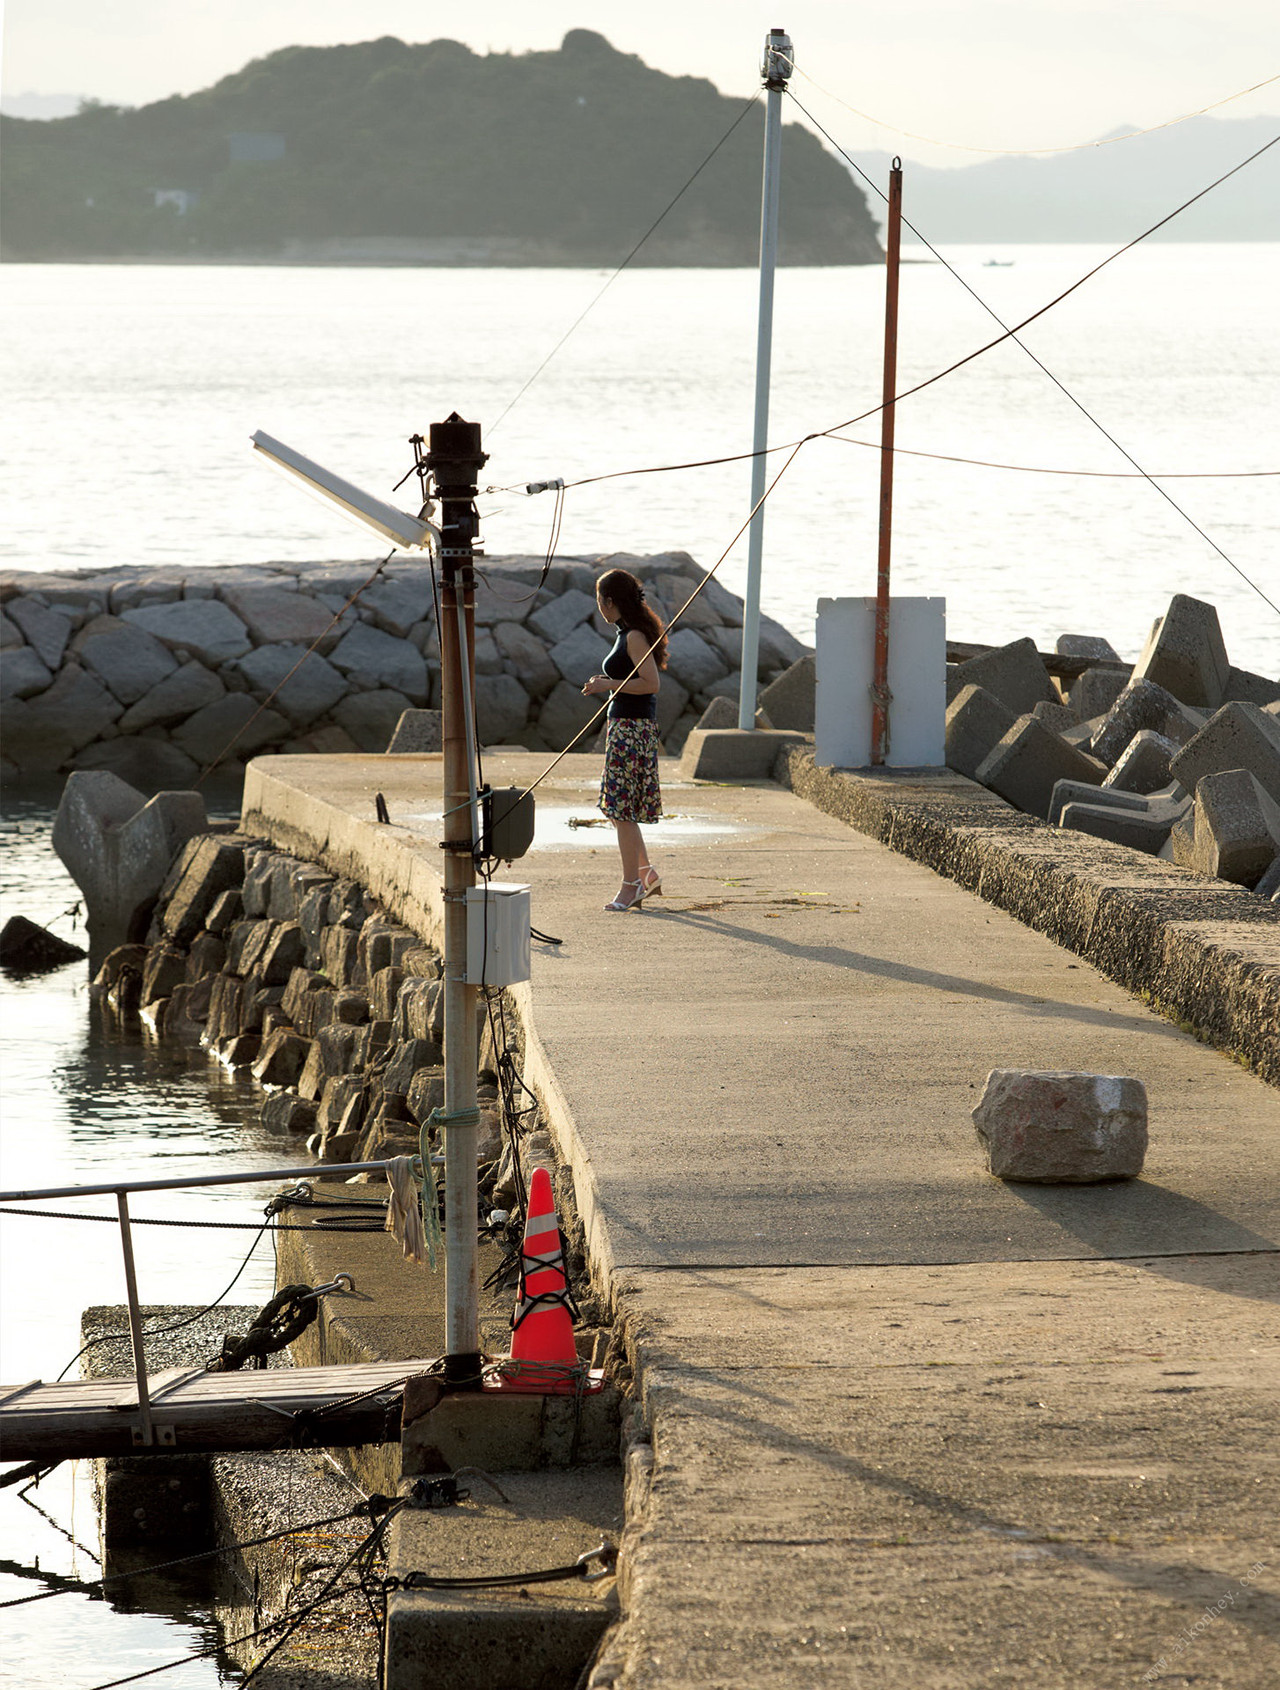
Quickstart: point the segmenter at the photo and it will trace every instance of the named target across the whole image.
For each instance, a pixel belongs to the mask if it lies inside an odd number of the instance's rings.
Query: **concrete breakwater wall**
[[[216,758],[234,774],[250,756],[268,751],[323,753],[383,752],[404,709],[438,705],[440,664],[430,564],[397,557],[370,582],[371,566],[358,564],[274,565],[228,569],[121,570],[76,574],[7,574],[0,578],[0,714],[5,775],[103,769],[145,790],[184,788]],[[626,554],[555,561],[541,586],[541,558],[484,559],[476,596],[476,718],[481,742],[559,751],[598,708],[579,691],[609,649],[605,626],[595,609],[594,582],[607,567],[624,566],[644,580],[649,600],[664,620],[683,604],[705,574],[686,552],[638,558]],[[672,635],[658,718],[668,750],[675,751],[713,698],[739,695],[742,601],[711,579]],[[771,681],[807,650],[787,629],[765,617],[761,627],[759,681]]]
[[[283,1136],[303,1140],[320,1162],[371,1160],[418,1152],[420,1128],[443,1101],[443,1000],[440,953],[428,939],[391,919],[361,886],[239,834],[211,833],[190,840],[180,855],[160,897],[148,943],[120,946],[108,955],[94,982],[94,993],[118,1011],[139,1010],[161,1037],[205,1047],[233,1070],[249,1073],[264,1089],[262,1121]],[[480,1029],[480,1161],[497,1165],[504,1151],[497,1055],[486,1015]]]
[[[1207,1043],[1232,1055],[1273,1085],[1280,1085],[1280,906],[1245,889],[1084,832],[1049,827],[966,780],[944,771],[848,771],[818,768],[809,749],[799,745],[780,752],[774,772],[779,782],[827,813],[964,887],[1085,960]]]

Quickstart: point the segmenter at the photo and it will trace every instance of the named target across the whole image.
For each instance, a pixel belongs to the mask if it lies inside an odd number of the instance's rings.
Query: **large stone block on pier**
[[[1015,641],[957,665],[953,680],[957,691],[967,685],[979,685],[999,700],[1017,716],[1031,713],[1038,702],[1060,703],[1034,642],[1030,637]]]
[[[1145,729],[1154,730],[1182,747],[1205,725],[1203,715],[1185,707],[1171,692],[1149,679],[1135,676],[1117,699],[1092,741],[1091,753],[1109,766],[1113,766],[1136,734]]]
[[[1053,1071],[994,1070],[988,1074],[983,1097],[971,1113],[992,1174],[1001,1179],[1039,1183],[1087,1183],[1135,1177],[1141,1172],[1148,1140],[1146,1092],[1142,1082],[1132,1077]]]
[[[583,696],[581,692],[581,678],[576,686],[562,679],[553,690],[543,705],[538,722],[539,731],[552,751],[564,749],[590,722],[600,708],[600,700]],[[603,642],[599,642],[601,658],[604,654]],[[590,749],[589,739],[581,748]]]
[[[361,607],[372,611],[378,627],[398,638],[409,638],[416,625],[434,620],[434,604],[430,569],[422,568],[415,571],[401,573],[392,578],[384,577],[362,593],[359,602]],[[516,592],[516,588],[507,588],[508,592]]]
[[[158,788],[173,791],[189,788],[199,774],[198,764],[177,747],[164,740],[142,735],[120,735],[88,746],[69,760],[72,770],[107,771],[140,790],[151,792]]]
[[[1183,703],[1214,710],[1223,702],[1230,668],[1215,606],[1182,594],[1174,594],[1166,614],[1157,621],[1134,668],[1133,678],[1146,678],[1165,688]]]
[[[1280,806],[1270,797],[1252,774],[1242,768],[1202,776],[1196,787],[1194,837],[1190,859],[1197,871],[1250,888],[1256,885],[1280,851]]]
[[[1018,717],[1001,700],[981,686],[971,683],[963,687],[946,710],[945,751],[947,767],[972,779],[976,778],[978,768],[1014,725]]]
[[[496,645],[506,660],[513,665],[521,683],[534,699],[542,699],[554,688],[560,678],[560,672],[550,658],[543,642],[527,628],[515,621],[503,621],[493,627],[493,637]]]
[[[1056,782],[1065,779],[1100,786],[1107,770],[1100,762],[1062,740],[1033,715],[1021,716],[980,765],[974,778],[1022,811],[1046,818],[1048,814]]]
[[[1190,792],[1198,792],[1198,782],[1207,774],[1234,769],[1247,769],[1274,802],[1280,803],[1280,717],[1255,705],[1234,702],[1223,706],[1200,731],[1185,744],[1171,763],[1172,775]]]

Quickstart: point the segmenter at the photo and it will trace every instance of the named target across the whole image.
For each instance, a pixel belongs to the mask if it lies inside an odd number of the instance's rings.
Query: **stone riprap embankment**
[[[162,1038],[204,1047],[231,1069],[249,1075],[265,1089],[261,1120],[267,1128],[301,1140],[321,1162],[376,1160],[419,1151],[419,1129],[443,1102],[443,998],[440,956],[433,943],[388,917],[360,886],[238,834],[214,832],[189,840],[161,891],[147,943],[121,945],[109,953],[95,979],[94,993],[117,1012],[140,1011]],[[504,1154],[496,1059],[487,1017],[480,1024],[481,1161],[496,1164]],[[493,1169],[501,1189],[510,1173]]]
[[[1106,641],[1066,635],[1057,642],[1060,656],[1099,659],[1063,691],[1052,679],[1031,638],[1016,641],[948,668],[947,767],[980,783],[1020,810],[1055,824],[1154,855],[1271,898],[1280,895],[1280,682],[1230,665],[1214,606],[1175,594],[1165,615],[1157,620],[1137,663],[1129,670]]]
[[[232,773],[262,751],[341,753],[385,751],[403,710],[438,705],[440,664],[430,566],[426,561],[396,559],[371,582],[369,565],[330,564],[70,574],[10,574],[0,577],[0,684],[5,774],[44,774],[82,769],[106,770],[147,791],[185,787],[217,758]],[[480,741],[559,751],[579,732],[599,706],[581,696],[581,682],[598,669],[609,644],[595,606],[594,582],[606,567],[626,566],[644,581],[649,601],[665,620],[684,603],[705,574],[686,552],[640,558],[626,555],[555,561],[541,587],[542,559],[485,559],[476,597],[476,708]],[[674,752],[713,699],[739,695],[742,602],[713,579],[685,613],[671,638],[658,718],[667,749]],[[805,646],[767,617],[761,627],[759,680],[769,682],[805,653]]]

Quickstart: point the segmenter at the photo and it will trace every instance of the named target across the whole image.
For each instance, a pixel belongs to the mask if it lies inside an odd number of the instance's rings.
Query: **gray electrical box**
[[[503,986],[527,980],[531,970],[531,887],[525,884],[491,882],[467,890],[467,961],[465,981],[469,985]]]

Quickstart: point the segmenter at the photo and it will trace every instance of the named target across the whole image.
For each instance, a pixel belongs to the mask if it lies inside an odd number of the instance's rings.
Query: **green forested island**
[[[558,51],[481,55],[450,39],[412,46],[392,37],[354,45],[285,48],[192,95],[130,109],[91,104],[58,121],[3,118],[3,167],[0,171],[0,256],[7,260],[118,260],[613,265],[622,259],[721,138],[746,100],[722,96],[706,79],[667,76],[582,29],[569,32]],[[763,103],[761,99],[650,237],[634,262],[654,265],[750,265],[758,254]],[[843,167],[805,128],[788,125],[783,148],[780,262],[813,265],[875,262],[881,255],[866,201]]]

